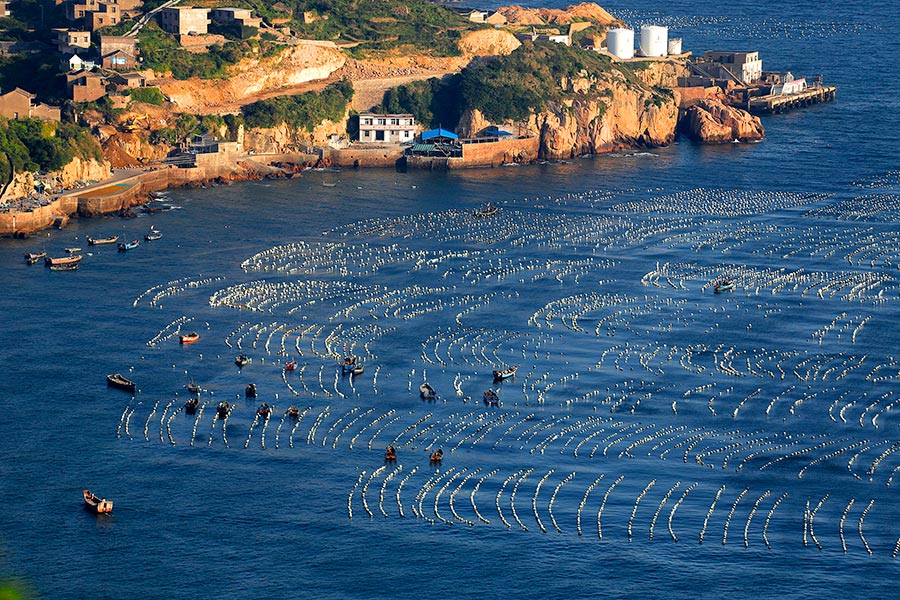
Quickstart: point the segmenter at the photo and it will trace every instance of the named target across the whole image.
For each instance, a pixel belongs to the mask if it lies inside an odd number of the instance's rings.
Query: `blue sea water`
[[[176,209],[135,219],[85,219],[26,241],[0,241],[2,342],[8,370],[0,380],[0,488],[8,499],[0,518],[0,578],[16,578],[42,598],[387,598],[894,597],[900,512],[892,493],[898,458],[898,271],[900,264],[897,65],[900,13],[892,3],[613,2],[606,7],[632,24],[661,21],[691,49],[759,49],[765,68],[824,77],[839,88],[836,102],[766,119],[763,143],[698,146],[684,141],[659,149],[539,165],[442,173],[379,171],[307,172],[299,179],[170,192],[166,201]],[[58,273],[22,263],[22,252],[45,249],[53,256],[80,245],[87,255],[77,273]],[[164,236],[126,253],[85,244],[87,236],[141,237],[153,224]],[[115,501],[114,513],[97,518],[82,509],[79,494],[86,487]],[[337,373],[344,347],[363,358],[366,372],[352,380]],[[190,380],[204,387],[200,416],[183,414]],[[121,372],[139,384],[135,397],[104,385],[111,372]],[[476,220],[470,212],[488,199],[502,208],[498,218]],[[491,369],[518,363],[516,379],[494,385]],[[417,394],[423,379],[438,388],[439,401],[425,404]],[[712,283],[725,275],[737,282],[735,291],[714,295]],[[221,399],[235,405],[226,425],[212,417]],[[485,407],[482,392],[499,387],[501,406]],[[254,418],[262,401],[276,405],[268,423]],[[197,330],[201,341],[181,347],[177,334]],[[398,462],[384,464],[384,447],[394,440]],[[232,360],[242,351],[254,361],[240,371]],[[303,412],[298,424],[283,415],[290,404]],[[429,465],[428,453],[440,446],[444,463]],[[260,398],[243,398],[248,382],[257,383]],[[290,356],[298,359],[299,371],[281,370]]]

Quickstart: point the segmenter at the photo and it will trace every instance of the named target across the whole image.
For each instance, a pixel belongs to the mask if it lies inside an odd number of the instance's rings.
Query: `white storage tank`
[[[634,31],[630,29],[620,28],[607,30],[607,48],[610,53],[621,59],[630,59],[634,57]]]
[[[662,57],[667,55],[667,46],[668,30],[666,26],[646,25],[641,26],[640,41],[640,50],[642,55],[648,57]]]
[[[682,52],[682,38],[672,38],[668,40],[667,49],[669,55],[680,55]]]

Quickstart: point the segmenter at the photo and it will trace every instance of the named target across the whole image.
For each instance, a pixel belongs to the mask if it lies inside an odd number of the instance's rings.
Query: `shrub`
[[[129,94],[132,100],[136,102],[140,102],[160,106],[164,103],[165,97],[159,88],[153,87],[144,87],[140,88],[135,88],[131,89]]]
[[[271,128],[286,123],[296,128],[303,128],[309,131],[324,120],[338,121],[343,118],[353,94],[352,84],[347,79],[327,86],[320,92],[308,92],[298,95],[280,97],[256,102],[242,107],[242,115],[247,128]]]

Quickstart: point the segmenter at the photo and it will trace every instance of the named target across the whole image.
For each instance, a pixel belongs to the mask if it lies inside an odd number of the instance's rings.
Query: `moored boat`
[[[24,257],[27,264],[32,265],[36,263],[42,259],[46,257],[46,251],[34,253],[25,253]]]
[[[496,382],[501,381],[508,378],[513,377],[516,373],[519,365],[515,365],[503,369],[493,370],[493,377]]]
[[[136,384],[132,381],[126,378],[119,373],[107,375],[107,382],[108,386],[117,388],[134,393],[136,390]]]
[[[287,412],[289,417],[293,419],[298,419],[300,414],[300,410],[298,406],[293,405],[289,407]]]
[[[255,383],[249,383],[245,388],[245,396],[249,398],[253,398],[257,397],[257,389]]]
[[[498,207],[490,202],[488,202],[473,211],[473,216],[480,218],[490,217],[496,215],[498,212]]]
[[[292,371],[296,370],[297,366],[297,361],[295,360],[291,360],[290,362],[286,363],[284,367],[285,371]]]
[[[140,241],[136,239],[129,242],[121,242],[117,244],[117,248],[119,252],[125,252],[135,248],[139,246]]]
[[[195,414],[199,405],[199,398],[193,397],[186,401],[184,406],[186,414]]]
[[[269,404],[264,402],[258,409],[257,413],[260,418],[266,419],[270,416],[271,412],[271,408]]]
[[[119,235],[102,238],[98,238],[88,237],[87,240],[89,245],[94,245],[115,244],[119,239]]]
[[[362,363],[358,363],[354,365],[350,371],[351,376],[356,376],[361,375],[364,371],[364,366]]]
[[[443,453],[442,449],[438,449],[430,454],[430,462],[435,463],[441,462],[443,457]]]
[[[243,367],[249,364],[252,360],[245,354],[239,354],[235,359],[235,364],[239,367]]]
[[[70,255],[70,256],[54,258],[55,257],[45,257],[44,260],[46,266],[61,265],[71,264],[75,264],[79,262],[83,259],[83,255]]]
[[[65,250],[69,255],[74,254],[82,251],[83,250],[79,247],[69,247],[65,248]]]
[[[144,235],[144,239],[147,241],[155,241],[161,239],[162,235],[159,231],[153,230]]]
[[[75,263],[57,264],[49,265],[49,269],[52,271],[73,271],[78,269],[79,265],[76,261]]]
[[[495,406],[499,406],[499,397],[496,391],[492,389],[488,389],[490,390],[485,391],[483,397],[485,404]]]
[[[397,457],[396,451],[393,445],[389,445],[386,449],[385,454],[385,461],[395,461]]]
[[[227,401],[223,401],[218,404],[217,409],[217,418],[222,419],[226,419],[230,411],[230,405]]]
[[[347,374],[352,373],[356,367],[357,363],[357,357],[354,355],[346,355],[343,359],[341,367],[342,369],[342,373]]]
[[[187,334],[181,335],[179,339],[181,344],[190,344],[195,342],[199,340],[200,336],[198,332],[191,332]]]
[[[429,383],[425,382],[420,385],[420,397],[424,400],[434,400],[436,397],[436,392],[434,388]]]
[[[190,381],[186,386],[189,393],[194,394],[199,394],[201,390],[200,386],[192,381]]]
[[[85,488],[83,491],[84,508],[96,514],[103,514],[112,512],[113,508],[113,502],[104,498],[100,498]]]

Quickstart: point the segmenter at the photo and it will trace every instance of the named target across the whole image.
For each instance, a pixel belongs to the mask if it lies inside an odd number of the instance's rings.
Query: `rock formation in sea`
[[[764,135],[764,129],[759,118],[741,109],[727,105],[716,99],[703,99],[690,106],[686,111],[681,124],[681,129],[687,136],[696,141],[704,143],[728,143],[734,141],[750,141],[762,139]]]

